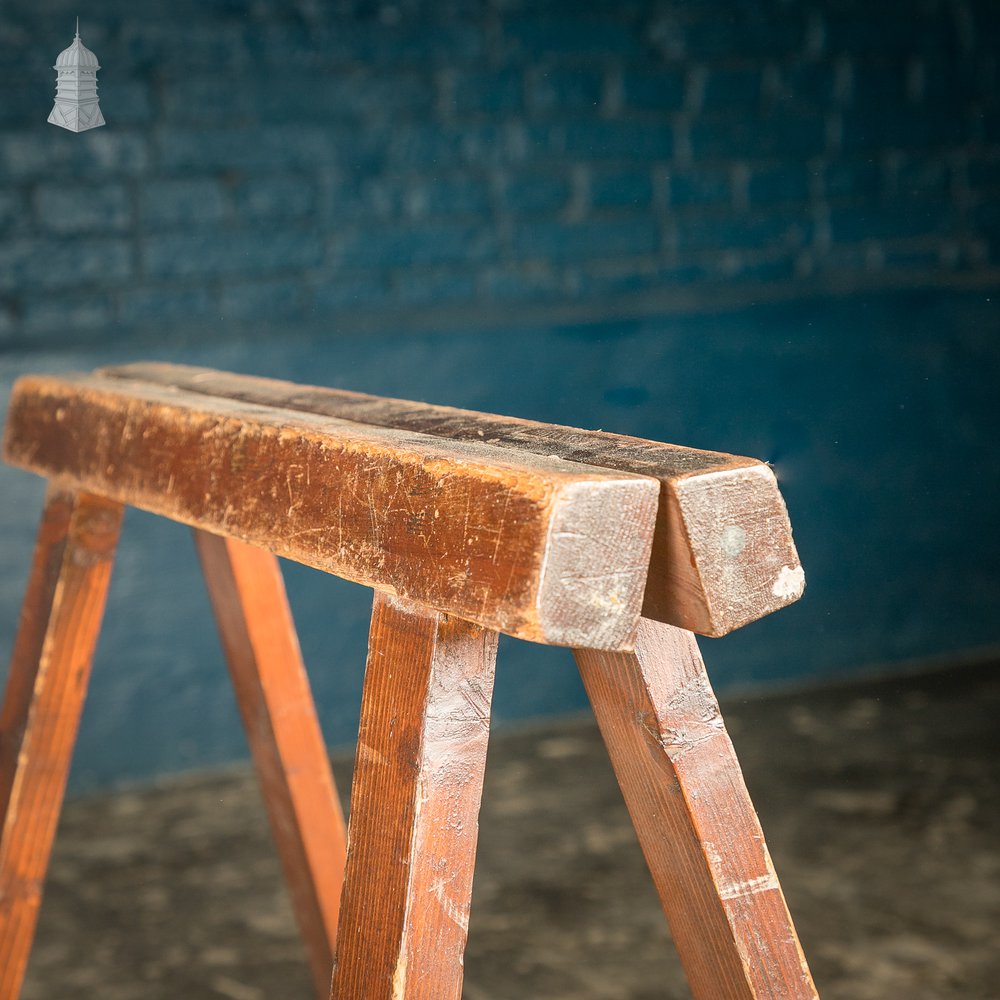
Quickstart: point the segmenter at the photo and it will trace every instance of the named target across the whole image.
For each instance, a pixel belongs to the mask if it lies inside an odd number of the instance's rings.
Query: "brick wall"
[[[705,651],[719,687],[829,677],[860,668],[993,649],[1000,643],[994,381],[1000,358],[997,282],[1000,271],[1000,3],[975,0],[805,4],[734,0],[671,5],[629,0],[399,0],[246,0],[94,0],[87,10],[60,0],[6,0],[0,29],[0,411],[12,380],[25,371],[62,371],[154,357],[612,430],[768,459],[776,466],[809,582],[804,600]],[[192,548],[182,527],[131,510],[123,537],[78,751],[77,788],[234,758],[246,752]],[[328,739],[343,744],[355,737],[371,593],[319,573],[288,565],[289,593]],[[499,720],[582,707],[587,702],[567,651],[504,640],[494,706]],[[43,483],[0,465],[0,655],[13,641]],[[78,11],[84,40],[98,54],[105,127],[79,136],[49,125],[56,54],[69,43]]]
[[[81,35],[103,63],[98,82],[107,126],[78,136],[48,125],[56,54],[71,41],[75,6],[11,0],[0,25],[0,342],[12,346],[80,342],[155,328],[399,325],[432,326],[658,313],[821,292],[923,286],[987,286],[1000,274],[1000,6],[993,0],[959,0],[667,3],[626,0],[319,2],[207,0],[136,4],[108,0],[81,11]]]

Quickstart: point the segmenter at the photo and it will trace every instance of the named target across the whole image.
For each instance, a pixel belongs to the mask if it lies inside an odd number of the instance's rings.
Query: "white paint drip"
[[[780,571],[772,587],[772,593],[780,599],[794,599],[800,597],[805,586],[804,571],[801,566],[793,568],[785,566]]]

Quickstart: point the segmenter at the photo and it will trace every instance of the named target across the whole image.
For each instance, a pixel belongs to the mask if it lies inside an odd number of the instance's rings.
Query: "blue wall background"
[[[99,85],[107,127],[77,136],[48,125],[56,54],[71,41],[75,7],[14,0],[0,17],[0,388],[25,371],[60,371],[140,358],[176,360],[615,430],[774,461],[809,581],[803,601],[728,638],[702,644],[719,687],[793,681],[978,649],[1000,641],[1000,545],[995,520],[1000,231],[1000,7],[981,2],[652,3],[624,2],[259,2],[91,3],[80,33],[102,62]],[[243,756],[242,737],[186,529],[130,511],[80,740],[74,784],[77,789]],[[329,741],[348,744],[356,727],[370,593],[299,567],[288,567],[289,590]],[[500,719],[579,708],[585,703],[569,654],[508,640],[502,646],[495,707]],[[0,471],[0,645],[10,648],[43,485],[31,476]]]

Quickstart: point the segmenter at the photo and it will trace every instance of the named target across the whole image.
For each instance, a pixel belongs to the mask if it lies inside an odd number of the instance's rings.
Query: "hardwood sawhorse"
[[[0,1000],[16,1000],[24,976],[124,507],[134,505],[192,526],[266,805],[319,996],[338,1000],[459,1000],[498,632],[572,648],[696,1000],[804,1000],[817,996],[692,632],[719,636],[799,598],[804,584],[782,499],[768,466],[751,460],[608,434],[181,366],[141,364],[64,377],[26,376],[15,385],[4,438],[5,459],[50,480],[0,721]],[[283,556],[375,588],[349,828],[346,834],[275,556]]]

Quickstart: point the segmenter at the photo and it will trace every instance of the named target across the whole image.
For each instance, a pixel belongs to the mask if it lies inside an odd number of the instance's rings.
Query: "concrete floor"
[[[995,1000],[1000,994],[1000,784],[997,780],[1000,677],[994,663],[918,676],[722,705],[823,1000]],[[149,789],[77,799],[66,806],[23,1000],[68,996],[117,1000],[308,998],[309,982],[252,775],[241,768],[187,777]],[[465,1000],[648,1000],[689,995],[602,746],[590,719],[571,719],[493,736],[485,793],[476,886],[466,963]],[[350,760],[336,760],[338,779],[347,787]]]

